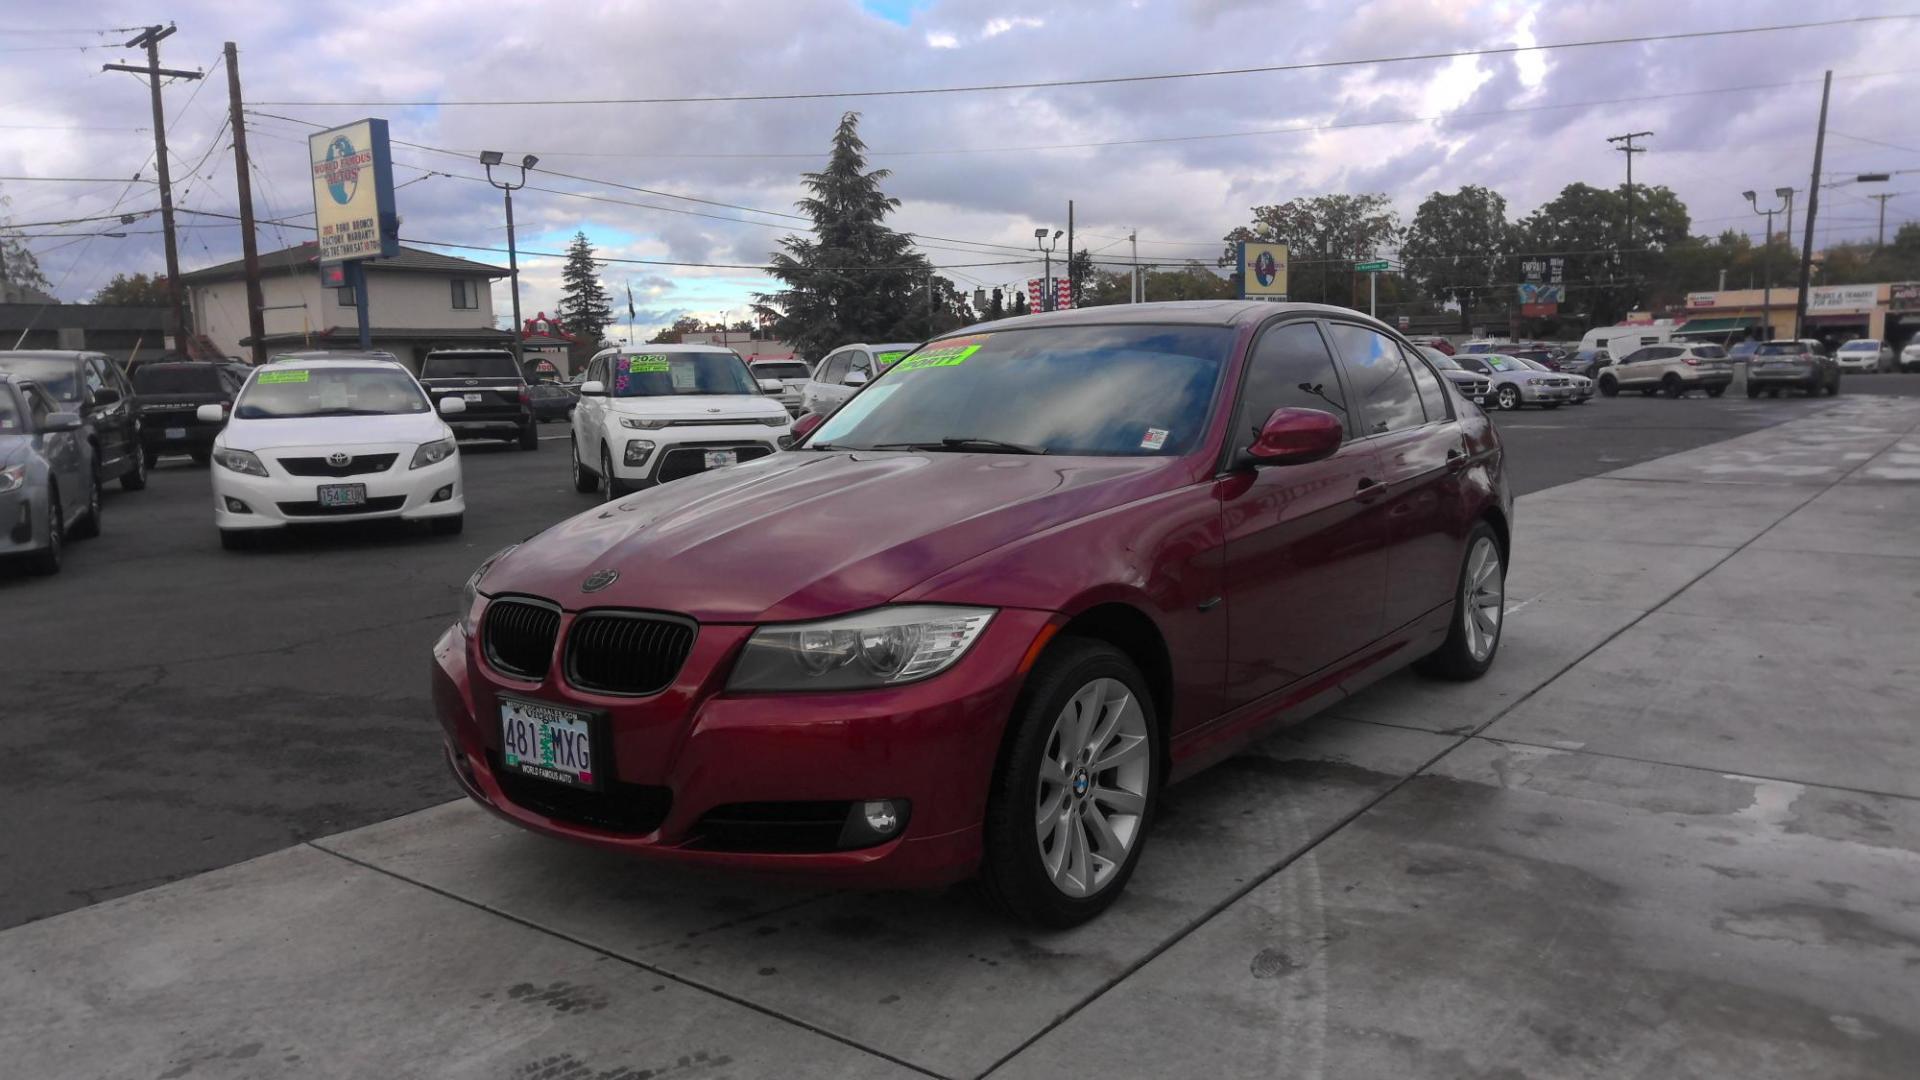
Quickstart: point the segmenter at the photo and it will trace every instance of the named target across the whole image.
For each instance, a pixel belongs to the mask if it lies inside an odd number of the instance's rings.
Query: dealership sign
[[[1241,242],[1238,246],[1238,269],[1240,277],[1242,298],[1262,299],[1282,301],[1288,299],[1288,280],[1287,269],[1289,249],[1287,244],[1259,242]]]
[[[319,259],[322,265],[361,259],[389,257],[399,253],[387,121],[372,118],[313,134],[309,139],[311,172],[318,231]]]
[[[1869,284],[1865,285],[1845,285],[1816,287],[1808,290],[1807,309],[1808,314],[1867,312],[1876,305],[1878,286]]]
[[[1908,282],[1889,285],[1889,310],[1896,312],[1910,312],[1920,311],[1920,282]]]
[[[1686,308],[1711,308],[1717,305],[1717,293],[1711,292],[1693,292],[1686,295]]]

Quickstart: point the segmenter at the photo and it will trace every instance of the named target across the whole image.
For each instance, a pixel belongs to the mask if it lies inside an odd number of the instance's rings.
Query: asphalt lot
[[[464,535],[445,539],[398,527],[316,531],[245,553],[223,552],[212,528],[206,472],[181,458],[163,460],[145,493],[109,492],[102,538],[73,545],[65,572],[47,580],[0,569],[0,657],[0,725],[10,760],[0,795],[0,850],[0,929],[434,805],[459,794],[444,773],[426,691],[430,644],[451,618],[464,578],[489,553],[594,504],[569,486],[563,424],[548,424],[540,451],[525,454],[499,443],[464,446],[469,507]],[[1806,398],[1750,401],[1732,394],[1718,400],[1622,398],[1499,416],[1518,492],[1524,494],[1808,415],[1825,402]],[[1920,376],[1849,377],[1848,392],[1920,394]]]

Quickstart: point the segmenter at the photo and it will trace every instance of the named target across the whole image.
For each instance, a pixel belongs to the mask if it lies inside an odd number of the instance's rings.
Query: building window
[[[479,309],[479,292],[476,281],[469,279],[455,279],[451,281],[452,299],[452,308],[457,309]]]
[[[343,307],[357,307],[353,286],[344,286],[336,289],[337,303]]]

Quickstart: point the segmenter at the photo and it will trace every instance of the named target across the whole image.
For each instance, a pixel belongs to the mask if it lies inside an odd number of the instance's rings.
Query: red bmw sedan
[[[488,559],[469,580],[460,619],[437,642],[431,682],[451,768],[468,795],[506,819],[539,832],[642,856],[889,886],[928,886],[980,875],[988,893],[1020,918],[1061,927],[1093,917],[1116,899],[1140,859],[1164,787],[1410,663],[1439,678],[1472,679],[1488,670],[1499,647],[1512,506],[1495,428],[1394,331],[1351,310],[1259,302],[1185,302],[1096,308],[1021,317],[938,338],[891,366],[789,452],[701,474],[582,513]]]

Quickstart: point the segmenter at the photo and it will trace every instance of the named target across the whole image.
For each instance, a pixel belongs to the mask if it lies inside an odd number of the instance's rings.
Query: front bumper
[[[397,451],[395,463],[385,471],[344,476],[294,476],[285,474],[266,452],[259,455],[272,475],[261,477],[234,472],[215,462],[211,470],[216,527],[225,530],[273,529],[291,525],[324,524],[397,518],[417,521],[464,513],[464,485],[458,452],[437,464],[408,469],[413,447]],[[367,506],[348,509],[323,509],[316,507],[319,485],[366,484]],[[248,512],[237,512],[227,507],[230,497],[246,505]],[[450,496],[434,500],[443,489],[450,489]]]
[[[452,772],[468,795],[503,818],[530,830],[636,856],[828,879],[836,883],[892,887],[934,887],[967,878],[979,864],[983,814],[1004,727],[1020,687],[1023,659],[1049,613],[1003,608],[964,659],[935,678],[902,687],[852,692],[737,695],[724,692],[724,682],[752,626],[700,625],[691,653],[669,689],[647,697],[617,697],[573,689],[557,671],[534,683],[499,674],[482,659],[479,644],[456,625],[445,631],[433,650],[432,693]],[[608,792],[645,792],[663,808],[643,831],[613,829],[562,811],[547,812],[514,801],[503,789],[498,698],[501,694],[605,713],[609,754],[595,768]],[[912,809],[902,833],[875,846],[849,850],[749,850],[736,843],[717,847],[702,823],[711,810],[741,804],[837,803],[881,798],[907,800]],[[559,630],[562,649],[574,614],[565,613]],[[509,786],[558,784],[508,776]]]
[[[1550,387],[1527,383],[1519,385],[1523,402],[1530,404],[1562,403],[1576,400],[1576,391],[1571,387]]]
[[[791,427],[774,428],[761,425],[720,425],[708,427],[680,427],[651,430],[619,428],[610,443],[614,475],[620,480],[635,487],[665,482],[706,471],[705,452],[733,450],[739,462],[759,459],[781,450],[779,439],[790,434]],[[654,446],[639,463],[628,463],[628,443],[649,442]]]

